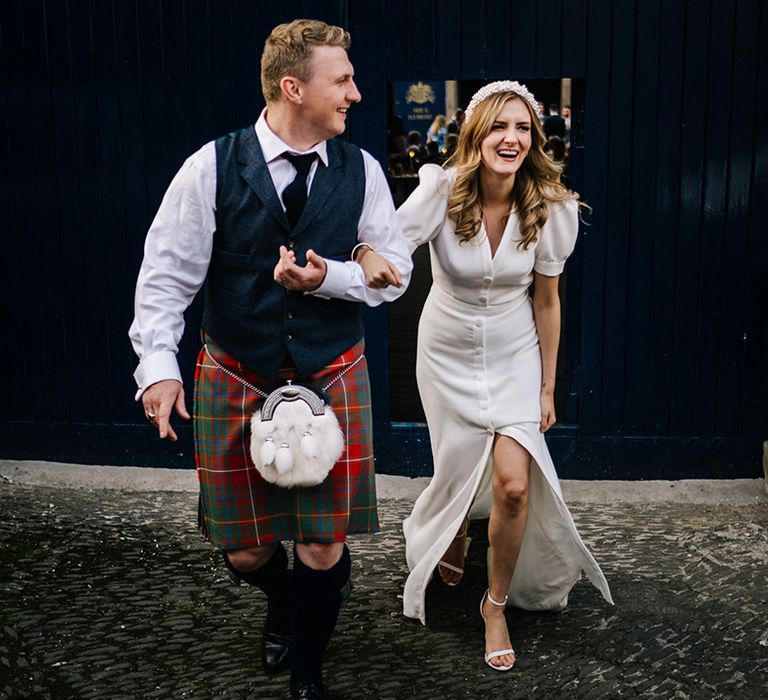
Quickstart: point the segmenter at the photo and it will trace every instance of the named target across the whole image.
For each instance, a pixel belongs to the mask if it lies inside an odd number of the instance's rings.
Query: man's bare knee
[[[266,545],[255,547],[227,551],[226,556],[233,567],[239,571],[246,572],[255,571],[267,562],[271,557],[277,546],[276,542]]]
[[[322,570],[327,570],[333,567],[338,562],[342,555],[344,546],[344,542],[336,542],[332,543],[296,543],[296,551],[302,562],[311,569]]]

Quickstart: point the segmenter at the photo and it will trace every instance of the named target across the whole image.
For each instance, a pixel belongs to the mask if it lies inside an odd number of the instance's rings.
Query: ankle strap
[[[490,589],[487,589],[486,596],[488,600],[493,606],[501,608],[506,607],[508,599],[508,595],[505,595],[503,602],[496,601],[490,594]]]
[[[468,533],[469,523],[469,519],[467,516],[455,536],[456,537],[465,537]]]

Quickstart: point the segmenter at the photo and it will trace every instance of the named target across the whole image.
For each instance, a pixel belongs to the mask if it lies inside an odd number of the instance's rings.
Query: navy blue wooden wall
[[[234,0],[5,0],[0,6],[0,210],[4,211],[0,335],[3,349],[0,456],[100,463],[192,466],[190,431],[173,447],[152,439],[132,398],[134,358],[126,336],[143,237],[168,181],[187,155],[211,138],[253,121],[262,106],[257,65],[262,43],[274,24],[306,15],[349,27],[354,39],[351,54],[364,100],[352,114],[349,138],[381,159],[385,155],[387,81],[418,79],[574,78],[573,185],[594,208],[568,271],[567,373],[571,398],[567,424],[554,430],[550,441],[562,476],[626,478],[757,476],[761,440],[768,437],[768,343],[765,304],[768,294],[768,239],[758,203],[768,201],[767,93],[768,6],[760,0],[509,0],[240,1]],[[424,429],[389,429],[386,312],[368,313],[368,352],[374,384],[380,470],[413,474],[430,468]],[[181,359],[189,379],[195,353],[197,309],[191,309]]]

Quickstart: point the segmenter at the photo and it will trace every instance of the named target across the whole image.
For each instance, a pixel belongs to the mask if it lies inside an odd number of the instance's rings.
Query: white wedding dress
[[[404,523],[407,562],[410,572],[404,590],[404,615],[425,621],[425,590],[437,565],[468,513],[471,519],[488,517],[491,507],[492,443],[496,433],[516,439],[532,456],[529,490],[529,512],[525,536],[509,591],[509,605],[531,610],[557,610],[565,607],[570,590],[584,572],[608,602],[613,603],[607,581],[579,535],[561,493],[558,478],[540,427],[541,359],[529,292],[534,270],[548,276],[559,275],[575,244],[578,228],[577,206],[574,201],[550,206],[548,221],[535,242],[526,250],[517,247],[519,232],[516,216],[512,214],[493,258],[484,228],[474,240],[462,244],[445,212],[454,172],[429,164],[419,171],[420,185],[397,212],[412,250],[429,241],[433,282],[419,324],[416,373],[419,389],[429,427],[435,474]]]

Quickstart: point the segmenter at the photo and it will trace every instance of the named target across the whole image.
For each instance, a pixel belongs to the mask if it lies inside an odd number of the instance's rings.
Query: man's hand
[[[388,260],[371,249],[363,248],[355,260],[363,269],[367,286],[376,289],[385,288],[391,285],[395,286],[399,288],[402,286],[402,279],[399,271],[395,265]]]
[[[292,291],[313,291],[321,285],[327,272],[327,264],[323,258],[310,249],[306,253],[307,264],[303,267],[297,265],[295,254],[284,246],[280,246],[279,250],[280,258],[274,269],[274,278],[277,283]]]
[[[152,425],[156,426],[161,439],[168,437],[173,441],[177,441],[177,436],[170,424],[171,410],[175,407],[177,414],[185,420],[189,420],[190,416],[185,406],[183,385],[175,379],[161,381],[151,385],[142,395],[141,399],[144,407],[145,415]]]

